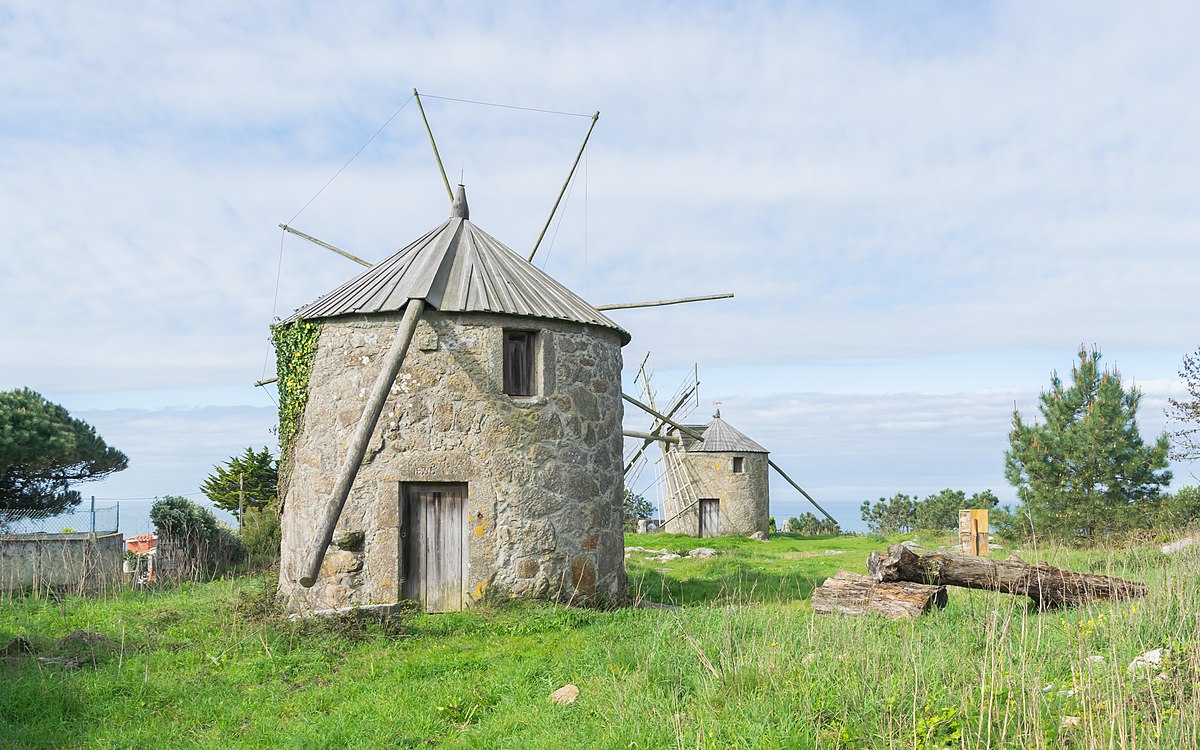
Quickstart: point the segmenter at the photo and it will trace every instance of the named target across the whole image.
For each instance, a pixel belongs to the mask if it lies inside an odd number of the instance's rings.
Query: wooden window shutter
[[[507,394],[517,396],[534,396],[534,333],[523,331],[506,331],[504,335],[504,389]]]

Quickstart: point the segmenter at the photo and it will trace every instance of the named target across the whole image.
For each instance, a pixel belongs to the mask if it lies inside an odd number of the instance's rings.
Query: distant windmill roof
[[[465,190],[460,184],[449,219],[382,262],[294,313],[291,319],[319,319],[343,315],[395,312],[402,310],[410,299],[424,299],[429,306],[444,312],[490,312],[569,321],[609,328],[619,333],[624,345],[631,340],[630,334],[578,296],[469,221]]]
[[[684,425],[702,434],[704,440],[698,441],[684,433],[682,437],[684,448],[689,452],[746,452],[769,453],[768,450],[723,420],[718,414],[706,425]]]

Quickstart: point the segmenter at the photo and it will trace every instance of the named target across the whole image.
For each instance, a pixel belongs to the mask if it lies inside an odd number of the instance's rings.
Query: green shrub
[[[269,565],[279,560],[281,537],[280,519],[273,505],[262,509],[248,509],[243,515],[240,536],[251,563]]]

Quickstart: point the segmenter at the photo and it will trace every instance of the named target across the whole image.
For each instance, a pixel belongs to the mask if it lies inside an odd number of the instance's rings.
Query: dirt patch
[[[4,663],[15,665],[32,661],[45,666],[59,666],[68,670],[75,670],[87,666],[98,666],[116,653],[118,646],[116,642],[101,633],[79,630],[75,630],[48,646],[44,646],[24,636],[18,636],[10,640],[3,650]]]

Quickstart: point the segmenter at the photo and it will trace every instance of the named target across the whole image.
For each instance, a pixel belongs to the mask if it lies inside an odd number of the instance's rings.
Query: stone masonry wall
[[[404,483],[467,482],[465,599],[469,604],[490,593],[580,601],[620,601],[626,596],[622,529],[621,345],[617,332],[572,323],[489,314],[425,313],[388,399],[314,588],[304,590],[298,582],[348,445],[400,316],[380,315],[325,321],[320,335],[301,432],[293,452],[282,516],[283,537],[280,588],[293,612],[398,600],[402,589],[401,504]],[[502,341],[504,329],[537,330],[539,397],[512,397],[503,393]]]
[[[760,531],[765,534],[769,532],[769,473],[768,454],[758,453],[729,453],[696,452],[683,454],[693,481],[692,485],[696,498],[718,498],[720,502],[721,534],[734,534],[749,535]],[[670,533],[681,533],[696,536],[699,532],[699,506],[688,509],[668,524],[665,530]],[[732,472],[732,460],[736,455],[744,458],[743,473]]]

